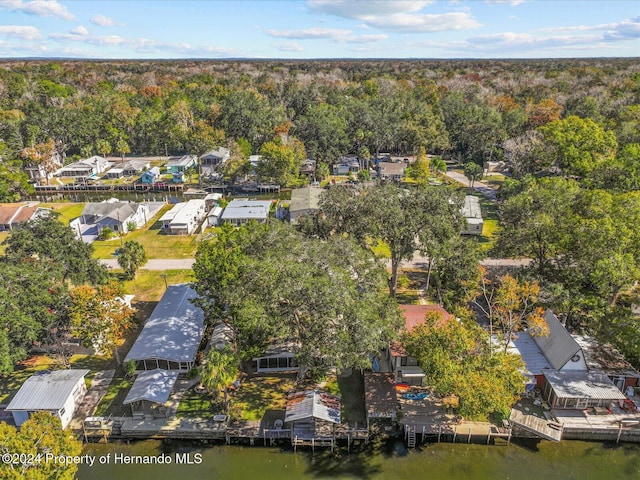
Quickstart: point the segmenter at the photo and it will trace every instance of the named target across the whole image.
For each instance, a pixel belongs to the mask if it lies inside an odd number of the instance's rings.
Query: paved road
[[[146,270],[154,270],[158,271],[165,270],[186,270],[191,269],[195,261],[195,258],[187,258],[183,259],[150,259],[145,265],[139,268]],[[102,259],[98,261],[103,265],[104,265],[110,268],[120,268],[117,262],[117,259]]]
[[[481,194],[487,198],[491,200],[496,200],[496,191],[490,186],[482,182],[476,181],[474,184],[473,189]],[[445,175],[450,178],[462,184],[467,187],[469,187],[470,183],[468,179],[462,174],[454,171],[447,171]]]
[[[484,266],[503,267],[519,267],[528,266],[532,261],[532,259],[514,259],[504,258],[500,259],[488,258],[480,261],[480,264]],[[417,251],[411,261],[403,261],[401,264],[401,268],[428,268],[428,257],[422,257]],[[391,267],[390,261],[387,261],[387,268]]]

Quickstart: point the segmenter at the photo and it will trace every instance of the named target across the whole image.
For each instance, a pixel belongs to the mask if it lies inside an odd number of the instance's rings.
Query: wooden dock
[[[513,425],[532,433],[533,433],[540,437],[554,442],[558,442],[561,440],[563,431],[563,424],[556,422],[544,419],[531,415],[526,415],[516,409],[512,409],[509,420]]]

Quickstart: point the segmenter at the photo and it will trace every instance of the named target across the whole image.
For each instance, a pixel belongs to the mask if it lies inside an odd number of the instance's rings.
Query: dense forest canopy
[[[430,153],[448,152],[466,161],[500,160],[507,154],[523,160],[514,143],[530,153],[533,134],[550,122],[573,116],[591,121],[616,138],[618,148],[640,141],[638,105],[640,101],[640,65],[633,59],[597,59],[589,60],[295,61],[6,61],[0,64],[0,136],[3,158],[18,160],[23,149],[54,139],[58,152],[66,157],[109,153],[118,154],[127,146],[132,155],[199,154],[212,143],[239,142],[243,152],[259,153],[262,146],[284,131],[301,141],[310,157],[330,163],[345,154],[375,154],[382,151],[414,153],[422,146]],[[547,166],[543,160],[540,165],[525,165],[525,171]]]

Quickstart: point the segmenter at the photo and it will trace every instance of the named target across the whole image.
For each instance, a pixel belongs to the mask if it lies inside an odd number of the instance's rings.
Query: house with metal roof
[[[318,390],[290,393],[287,398],[284,422],[290,428],[292,444],[297,445],[302,445],[310,441],[315,445],[333,445],[335,441],[335,425],[341,423],[341,408],[340,397]]]
[[[194,233],[206,216],[205,201],[202,199],[193,199],[186,202],[182,202],[177,204],[170,210],[163,215],[160,219],[162,223],[162,227],[165,233],[171,234],[188,235]]]
[[[224,147],[218,147],[207,152],[200,157],[200,161],[204,171],[207,166],[210,169],[224,164],[230,157],[230,150]]]
[[[254,200],[246,198],[232,200],[227,206],[222,214],[221,219],[221,223],[230,223],[235,226],[239,226],[252,220],[256,221],[259,223],[265,223],[268,219],[272,201],[270,200]]]
[[[587,366],[584,354],[579,344],[561,323],[554,313],[548,308],[543,316],[549,330],[549,334],[545,336],[534,336],[533,339],[553,368],[558,371],[587,371]]]
[[[187,284],[169,285],[162,298],[153,311],[124,361],[136,361],[136,371],[159,369],[186,373],[194,367],[196,354],[204,332],[204,312],[191,301],[197,297],[195,290]]]
[[[152,168],[142,173],[140,180],[143,183],[148,184],[156,182],[160,178],[161,174],[160,169],[159,167],[152,167]]]
[[[121,166],[124,176],[128,177],[136,175],[145,170],[149,170],[151,165],[148,160],[140,159],[131,159]]]
[[[179,371],[171,371],[159,369],[154,369],[139,373],[136,378],[123,403],[125,405],[130,405],[131,411],[134,418],[150,415],[155,418],[165,417],[167,413],[165,405],[170,396],[179,374]]]
[[[319,205],[320,197],[323,191],[322,189],[314,187],[304,187],[306,188],[294,189],[291,192],[291,198],[289,210],[289,220],[294,225],[299,217],[319,211]]]
[[[194,155],[184,155],[183,157],[170,159],[166,164],[167,171],[171,173],[183,172],[189,168],[196,165],[197,161],[197,157]]]
[[[551,408],[566,409],[585,409],[591,407],[608,407],[613,403],[626,400],[625,396],[613,383],[606,374],[583,371],[568,371],[562,372],[550,371],[544,373],[545,380],[542,392],[543,397],[548,403]]]
[[[84,178],[101,174],[108,170],[113,164],[113,163],[100,156],[93,156],[67,165],[63,167],[56,172],[56,175],[64,177],[80,177]]]
[[[34,412],[47,411],[61,419],[62,429],[67,427],[71,421],[76,409],[84,397],[86,390],[84,377],[89,373],[89,369],[71,369],[69,370],[47,371],[39,372],[27,379],[6,408],[6,412],[11,412],[16,425],[21,426]]]
[[[467,195],[465,198],[465,202],[461,212],[466,220],[466,226],[461,233],[464,235],[482,235],[483,225],[483,221],[480,200],[478,197],[471,195]]]

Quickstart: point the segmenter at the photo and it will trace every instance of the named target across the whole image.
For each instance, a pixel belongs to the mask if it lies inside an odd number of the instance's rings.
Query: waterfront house
[[[90,372],[86,369],[68,369],[70,370],[47,371],[38,372],[27,379],[6,408],[6,412],[11,412],[16,426],[22,425],[34,412],[45,411],[61,419],[62,429],[68,426],[78,406],[84,397],[86,390],[84,377]]]
[[[291,192],[291,200],[289,210],[289,221],[293,224],[297,223],[298,218],[302,216],[317,212],[319,209],[319,201],[323,190],[315,187],[304,187],[306,188],[294,189]]]
[[[158,369],[187,373],[195,366],[196,354],[204,332],[204,313],[202,309],[194,305],[192,301],[197,296],[195,291],[187,283],[169,286],[147,321],[131,349],[125,358],[125,362],[132,361],[136,362],[136,371],[142,371]]]
[[[480,200],[478,197],[471,195],[467,195],[465,198],[465,202],[461,212],[465,218],[466,224],[461,233],[464,235],[482,235],[483,225],[483,221]]]
[[[337,163],[333,164],[332,169],[333,175],[349,175],[351,172],[356,174],[361,170],[361,165],[360,161],[356,156],[352,155],[348,155],[342,157]]]
[[[27,203],[9,203],[7,204],[0,204],[0,231],[10,231],[19,226],[24,225],[30,221],[43,215],[47,215],[51,210],[39,207],[35,204]]]
[[[138,373],[135,380],[123,402],[124,405],[130,405],[133,418],[144,418],[148,413],[154,418],[162,418],[167,416],[167,410],[165,406],[179,375],[179,371],[171,371],[159,369],[154,369]]]
[[[137,175],[139,173],[150,169],[150,162],[146,160],[140,159],[131,159],[124,164],[121,168],[123,172],[124,176],[128,177]]]
[[[416,358],[409,356],[404,347],[400,341],[391,341],[385,356],[385,360],[389,362],[391,371],[394,375],[395,382],[406,383],[410,385],[421,386],[425,375]],[[439,305],[399,305],[405,321],[404,327],[404,331],[409,332],[418,325],[424,323],[426,316],[431,313],[435,313],[441,316],[443,322],[448,321],[454,317]]]
[[[219,193],[209,193],[204,196],[205,203],[205,207],[208,211],[212,209],[213,207],[218,206],[219,202],[224,198],[223,194]]]
[[[185,181],[185,174],[183,171],[179,171],[177,172],[173,172],[172,175],[172,182],[175,183],[184,183]]]
[[[256,221],[259,223],[265,223],[268,219],[272,202],[271,200],[254,200],[246,198],[232,200],[227,206],[222,214],[221,219],[221,223],[230,223],[235,226],[239,226],[252,220]]]
[[[166,164],[167,171],[171,173],[181,172],[185,171],[191,167],[196,165],[197,161],[197,157],[193,155],[184,155],[183,157],[170,159]]]
[[[118,179],[123,177],[124,175],[124,170],[121,168],[111,168],[107,173],[106,175],[108,179]]]
[[[143,172],[140,178],[141,182],[145,184],[150,184],[155,182],[159,179],[161,175],[159,167],[153,167],[147,171]]]
[[[225,164],[230,157],[230,150],[226,148],[222,147],[218,147],[207,152],[200,157],[200,162],[202,169],[202,174],[210,173],[217,168]]]
[[[197,228],[202,222],[206,214],[204,199],[194,199],[187,202],[182,202],[177,204],[170,210],[161,217],[162,227],[165,233],[172,234],[188,235],[194,233]]]
[[[567,371],[563,372],[553,371],[544,372],[544,379],[542,391],[543,397],[552,409],[586,409],[592,407],[602,407],[607,408],[613,403],[625,402],[626,397],[613,383],[606,374],[583,371]]]
[[[259,373],[290,372],[299,370],[299,366],[295,356],[298,346],[291,342],[272,345],[268,348],[258,357],[253,358],[255,371]]]
[[[407,167],[407,164],[401,163],[381,162],[378,166],[378,177],[382,180],[398,182],[402,180],[405,171]]]
[[[56,172],[56,175],[64,177],[86,178],[99,175],[107,171],[113,164],[113,163],[100,156],[92,156],[92,157],[69,164],[63,167]]]

